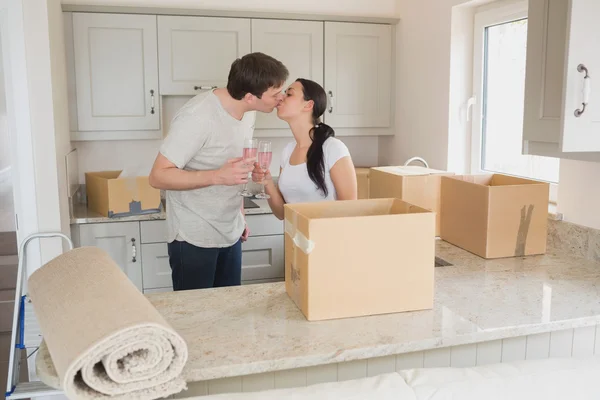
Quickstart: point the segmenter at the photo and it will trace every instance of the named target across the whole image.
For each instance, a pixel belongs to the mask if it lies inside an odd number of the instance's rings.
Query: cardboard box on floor
[[[369,175],[369,198],[396,198],[432,211],[436,213],[436,225],[435,232],[436,236],[440,236],[440,194],[441,176],[453,176],[454,173],[417,166],[391,166],[389,167],[380,167],[372,168]]]
[[[337,201],[285,205],[285,281],[287,293],[309,321],[361,316],[417,310],[431,309],[433,304],[435,244],[435,218],[432,212],[396,199],[379,199],[375,200]]]
[[[542,254],[546,252],[549,187],[547,183],[498,174],[445,177],[442,179],[441,230],[441,238],[446,241],[484,258],[498,258]]]
[[[362,168],[358,167],[355,168],[356,172],[357,182],[358,195],[357,199],[369,199],[369,180],[370,168]]]
[[[107,217],[119,217],[140,214],[146,214],[160,212],[161,201],[160,190],[151,187],[147,176],[128,177],[122,178],[120,176],[122,171],[104,171],[100,172],[91,172],[85,173],[87,202],[89,209]]]

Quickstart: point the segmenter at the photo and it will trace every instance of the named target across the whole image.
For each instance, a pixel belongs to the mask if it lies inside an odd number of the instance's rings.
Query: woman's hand
[[[255,163],[254,164],[254,169],[252,173],[252,178],[253,182],[258,183],[265,183],[265,185],[268,181],[272,181],[272,177],[270,171],[268,170],[265,172],[261,169],[259,164],[257,162]]]

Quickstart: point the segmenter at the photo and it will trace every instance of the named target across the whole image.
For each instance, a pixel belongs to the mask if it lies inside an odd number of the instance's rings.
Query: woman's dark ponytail
[[[305,79],[297,79],[297,81],[303,85],[304,99],[306,101],[312,100],[314,104],[313,108],[312,117],[314,127],[310,130],[310,135],[312,142],[307,152],[307,168],[309,177],[322,192],[327,197],[329,193],[325,181],[326,172],[323,145],[328,138],[336,136],[334,130],[329,126],[319,121],[327,106],[327,96],[324,89],[317,83],[313,81]]]
[[[326,196],[328,196],[328,190],[325,181],[325,163],[323,147],[326,140],[330,137],[335,137],[335,132],[331,127],[323,123],[316,123],[310,134],[312,142],[307,152],[307,168],[309,177]]]

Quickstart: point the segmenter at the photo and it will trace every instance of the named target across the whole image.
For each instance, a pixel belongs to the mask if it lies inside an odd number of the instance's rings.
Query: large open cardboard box
[[[100,172],[91,172],[85,173],[87,202],[89,209],[107,217],[117,217],[160,212],[161,201],[160,190],[151,187],[147,176],[119,178],[122,171],[104,171]]]
[[[369,198],[373,199],[378,198],[397,198],[412,204],[419,206],[436,213],[436,227],[435,232],[436,236],[440,236],[440,193],[441,177],[454,175],[454,173],[417,166],[393,166],[389,167],[380,167],[372,168],[369,175]]]
[[[498,258],[542,254],[546,252],[549,187],[547,183],[499,174],[450,176],[442,178],[441,229],[441,238],[446,241],[484,258]]]
[[[435,244],[435,217],[432,212],[396,199],[371,200],[337,201],[285,205],[285,281],[287,293],[310,321],[429,309],[433,307]]]
[[[369,180],[370,168],[360,168],[355,168],[356,173],[357,181],[358,199],[369,199]]]

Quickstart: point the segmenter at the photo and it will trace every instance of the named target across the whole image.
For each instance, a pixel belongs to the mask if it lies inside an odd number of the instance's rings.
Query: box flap
[[[389,173],[401,176],[414,176],[423,175],[450,174],[449,172],[445,171],[428,168],[423,167],[419,166],[389,166],[385,167],[377,167],[372,169],[380,171]]]
[[[370,168],[355,168],[356,175],[359,177],[364,176],[368,176],[370,171]]]

